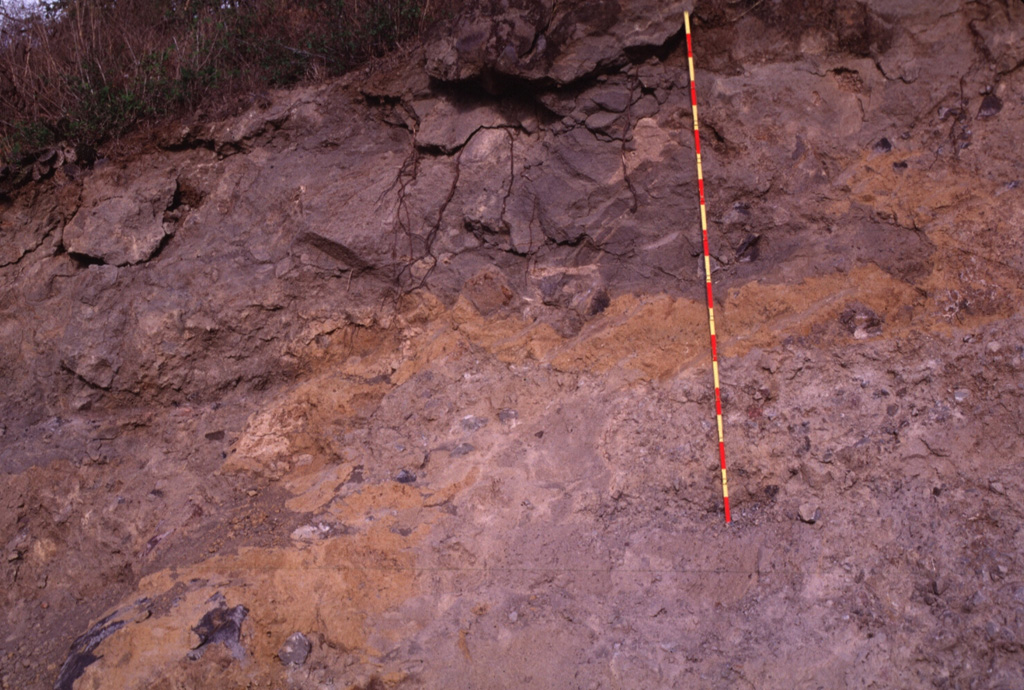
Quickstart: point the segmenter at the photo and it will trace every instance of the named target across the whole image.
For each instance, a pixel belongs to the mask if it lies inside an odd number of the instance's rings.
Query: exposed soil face
[[[456,30],[385,64],[335,82],[275,94],[234,119],[167,129],[134,158],[55,168],[44,180],[6,193],[0,205],[0,537],[3,577],[0,683],[5,688],[276,688],[1019,687],[1024,680],[1024,564],[1020,507],[1024,385],[1024,204],[1018,148],[1024,102],[1024,4],[1019,2],[843,3],[621,1],[578,8],[531,0],[468,13]],[[692,8],[733,523],[723,524],[683,19]]]

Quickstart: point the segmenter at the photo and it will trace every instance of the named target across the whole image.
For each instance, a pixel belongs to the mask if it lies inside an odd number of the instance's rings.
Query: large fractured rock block
[[[624,62],[627,50],[660,46],[683,29],[684,12],[693,10],[693,0],[600,0],[589,2],[559,4],[544,0],[520,0],[475,7],[458,25],[457,32],[427,47],[427,70],[432,77],[444,81],[459,81],[478,78],[488,79],[496,75],[532,80],[552,81],[564,85],[591,74],[604,67]]]
[[[124,180],[121,170],[102,170],[86,180],[81,207],[64,230],[63,241],[68,252],[91,258],[100,262],[120,266],[141,263],[151,258],[161,246],[165,237],[173,233],[173,225],[164,221],[163,214],[173,206],[177,185],[176,177],[168,170],[155,170],[147,173],[140,179]]]

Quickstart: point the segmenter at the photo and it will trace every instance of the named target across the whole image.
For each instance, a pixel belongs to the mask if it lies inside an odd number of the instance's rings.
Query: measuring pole
[[[723,423],[713,301],[711,270],[706,213],[699,130],[693,54],[689,12],[684,12],[692,108],[693,130],[696,156],[705,275],[712,359],[712,367],[715,393],[716,415],[725,521],[731,523],[723,427]]]

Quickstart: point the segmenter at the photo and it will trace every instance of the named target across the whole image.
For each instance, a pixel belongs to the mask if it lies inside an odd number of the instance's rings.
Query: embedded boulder
[[[121,169],[100,170],[85,182],[81,207],[64,229],[63,242],[68,252],[97,262],[121,266],[141,263],[153,257],[169,235],[173,234],[173,224],[166,222],[163,215],[173,207],[177,190],[177,180],[168,170],[151,170],[140,179],[127,180]]]

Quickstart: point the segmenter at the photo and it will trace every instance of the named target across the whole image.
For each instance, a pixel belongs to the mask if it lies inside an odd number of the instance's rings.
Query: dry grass
[[[11,163],[31,152],[60,141],[95,145],[144,121],[176,114],[239,93],[338,74],[415,36],[453,7],[454,3],[425,0],[55,0],[32,12],[16,12],[0,3],[0,159]]]

